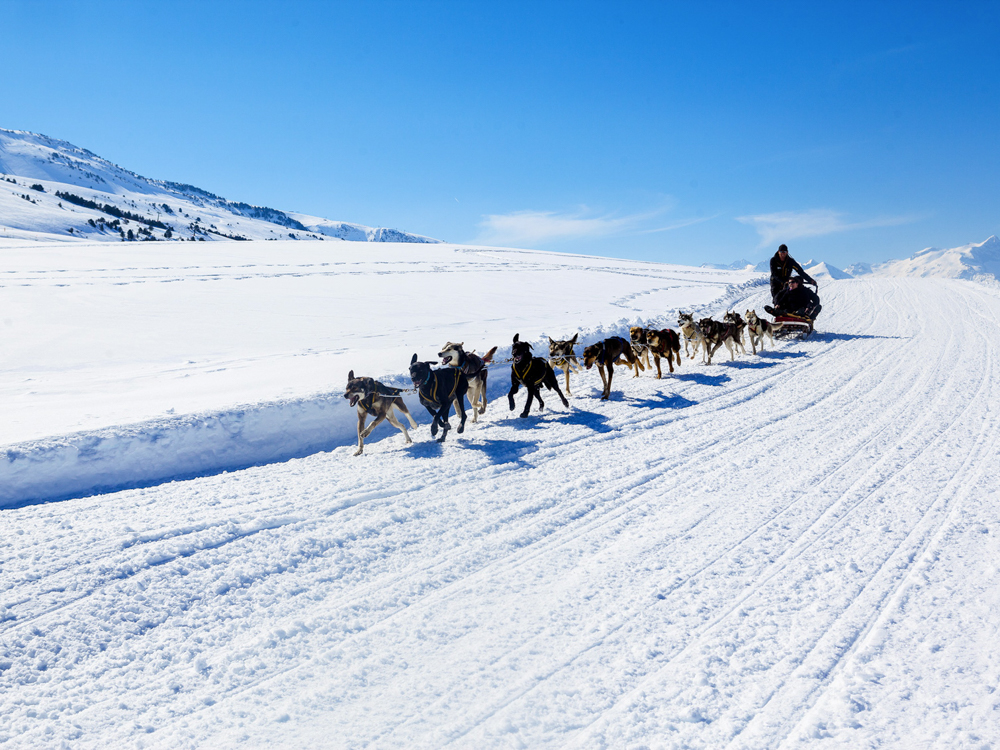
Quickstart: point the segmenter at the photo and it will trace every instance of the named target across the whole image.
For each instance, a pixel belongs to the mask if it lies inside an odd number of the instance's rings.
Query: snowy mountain
[[[700,266],[702,268],[716,270],[756,270],[753,263],[745,259],[740,259],[728,264],[705,263]]]
[[[3,237],[46,241],[81,239],[93,241],[154,240],[331,239],[374,242],[439,242],[433,239],[393,229],[369,227],[231,201],[191,185],[145,178],[67,142],[32,133],[0,129],[0,233]]]
[[[930,247],[920,251],[906,259],[887,261],[883,263],[872,265],[862,263],[856,264],[848,269],[856,275],[871,274],[884,277],[929,277],[971,279],[978,276],[989,275],[1000,279],[1000,240],[994,235],[979,243],[973,243],[950,249],[942,249]]]
[[[825,262],[811,262],[803,265],[804,270],[811,276],[816,279],[833,280],[849,279],[854,277],[852,275]]]

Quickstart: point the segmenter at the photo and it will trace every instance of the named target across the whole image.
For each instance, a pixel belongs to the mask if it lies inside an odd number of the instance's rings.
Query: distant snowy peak
[[[907,259],[893,260],[870,266],[870,272],[876,276],[934,277],[970,279],[982,275],[991,275],[1000,279],[1000,240],[993,234],[983,242],[972,243],[951,249],[927,248],[915,253]]]
[[[741,259],[729,264],[721,264],[705,263],[699,267],[714,270],[745,270],[749,269],[760,270],[759,268],[756,268],[752,262],[745,259]]]
[[[334,239],[365,242],[434,242],[438,240],[393,229],[369,227],[231,201],[191,185],[145,178],[68,142],[33,133],[0,129],[0,225],[5,236],[27,239],[144,240],[291,239]]]
[[[838,280],[854,278],[852,274],[840,269],[825,262],[814,263],[814,261],[803,265],[805,271],[812,277],[816,279]]]

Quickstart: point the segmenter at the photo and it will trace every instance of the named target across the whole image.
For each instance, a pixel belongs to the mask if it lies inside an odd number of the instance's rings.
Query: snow
[[[852,278],[851,275],[840,269],[825,262],[821,262],[803,267],[812,278],[819,280],[840,280]]]
[[[134,238],[146,240],[201,240],[254,239],[341,240],[371,242],[438,242],[434,239],[393,229],[369,227],[230,201],[194,186],[146,178],[118,166],[89,151],[60,140],[29,132],[0,129],[0,241],[15,239],[47,241],[121,242],[131,229]],[[80,203],[80,199],[103,206],[113,206],[114,214]],[[120,224],[108,224],[118,218]]]
[[[893,260],[870,267],[872,273],[878,276],[907,277],[959,278],[970,279],[985,275],[1000,279],[1000,240],[994,235],[979,243],[973,243],[950,249],[926,248],[903,260]]]
[[[189,245],[73,245],[2,247],[2,394],[12,409],[5,442],[23,452],[105,436],[109,450],[94,460],[132,489],[43,503],[8,502],[0,564],[0,740],[12,746],[245,747],[988,747],[997,745],[1000,522],[1000,378],[1000,291],[965,280],[867,277],[826,283],[817,334],[707,367],[686,359],[674,376],[633,378],[620,367],[611,401],[601,402],[596,372],[573,375],[569,409],[547,397],[547,409],[520,420],[506,409],[504,366],[494,368],[487,414],[442,445],[429,440],[426,411],[405,397],[421,425],[408,447],[395,429],[381,424],[355,459],[352,417],[339,395],[348,368],[399,382],[413,351],[429,359],[446,340],[508,351],[513,332],[535,342],[579,332],[586,344],[638,321],[669,326],[677,310],[761,309],[769,295],[761,275],[536,252],[434,245],[221,242]],[[139,469],[188,449],[155,449],[155,429],[198,452],[218,450],[222,467],[262,464],[166,482],[140,478]],[[277,464],[226,448],[248,424],[262,446],[307,445],[328,419],[327,444]]]

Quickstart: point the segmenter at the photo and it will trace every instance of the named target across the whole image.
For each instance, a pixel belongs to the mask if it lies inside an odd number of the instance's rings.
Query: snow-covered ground
[[[491,374],[493,403],[479,422],[441,445],[429,440],[426,411],[407,398],[420,424],[411,447],[384,424],[355,459],[350,415],[338,393],[349,367],[371,375],[400,375],[414,350],[428,360],[446,339],[483,347],[582,331],[585,343],[639,320],[668,325],[677,308],[761,310],[767,293],[752,274],[550,254],[440,246],[368,246],[349,257],[298,255],[302,244],[234,243],[231,256],[110,257],[107,250],[5,250],[3,396],[17,422],[7,425],[7,466],[52,459],[57,442],[76,447],[75,469],[117,465],[98,437],[128,453],[130,434],[155,456],[171,455],[172,420],[219,419],[220,430],[191,443],[204,448],[240,435],[234,403],[268,409],[326,399],[332,424],[324,449],[293,460],[93,496],[3,509],[0,603],[0,741],[12,746],[133,747],[993,747],[999,742],[1000,518],[1000,378],[1000,293],[965,280],[871,278],[825,283],[818,335],[708,367],[689,362],[661,381],[619,370],[613,400],[600,403],[597,373],[574,376],[569,410],[550,397],[546,411],[519,420],[506,409],[504,367]],[[296,444],[298,424],[282,411],[280,441]]]

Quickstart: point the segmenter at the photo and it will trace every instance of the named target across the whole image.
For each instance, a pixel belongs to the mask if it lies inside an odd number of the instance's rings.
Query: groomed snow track
[[[395,429],[381,426],[361,459],[351,459],[354,445],[276,465],[112,494],[4,511],[0,742],[15,746],[91,746],[480,747],[980,747],[999,742],[996,561],[1000,559],[1000,379],[1000,295],[969,282],[891,279],[837,282],[823,290],[824,314],[813,338],[706,368],[686,361],[673,377],[633,379],[620,367],[611,402],[601,403],[596,373],[573,377],[570,410],[551,397],[546,412],[520,421],[495,400],[480,423],[442,445],[430,442],[424,413],[412,447],[404,447]],[[763,308],[759,291],[745,305]]]

